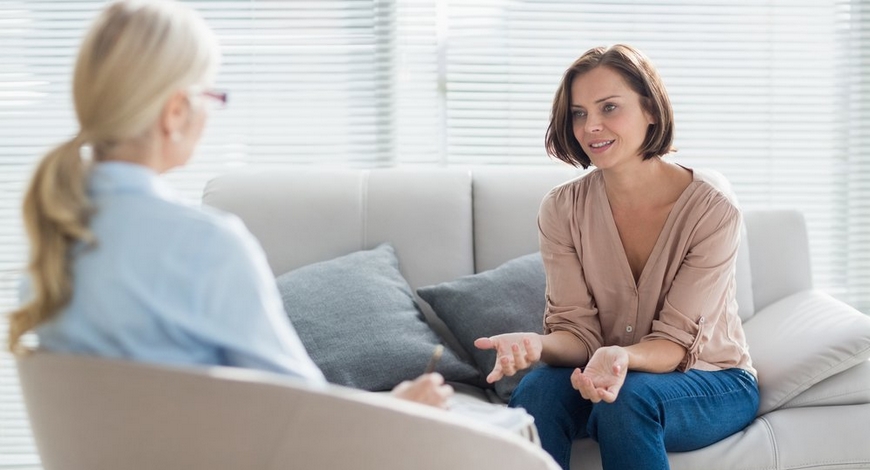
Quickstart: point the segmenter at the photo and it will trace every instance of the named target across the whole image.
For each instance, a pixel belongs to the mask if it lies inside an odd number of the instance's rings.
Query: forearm
[[[582,367],[588,362],[587,347],[579,338],[567,331],[555,331],[541,336],[542,346],[541,360],[545,363],[551,366],[562,367]]]
[[[682,361],[686,354],[686,350],[683,346],[667,340],[661,339],[646,341],[623,348],[628,352],[629,358],[629,370],[657,373],[665,373],[674,371]]]

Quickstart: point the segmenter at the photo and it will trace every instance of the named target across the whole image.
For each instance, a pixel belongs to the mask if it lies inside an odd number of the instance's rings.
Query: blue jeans
[[[757,383],[751,374],[741,369],[731,369],[713,372],[696,370],[659,374],[630,371],[614,403],[593,403],[584,399],[571,385],[570,376],[574,369],[543,366],[528,373],[512,394],[509,406],[523,408],[534,417],[542,445],[565,470],[569,468],[572,440],[591,436],[599,445],[604,470],[669,469],[666,451],[690,451],[710,445],[745,428],[755,417],[759,402]]]

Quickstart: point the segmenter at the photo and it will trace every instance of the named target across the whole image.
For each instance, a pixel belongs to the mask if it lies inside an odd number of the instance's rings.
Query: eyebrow
[[[619,98],[622,96],[618,95],[612,95],[596,100],[595,103],[596,104],[615,98]],[[572,103],[571,108],[582,108],[582,106],[574,104],[573,105]]]

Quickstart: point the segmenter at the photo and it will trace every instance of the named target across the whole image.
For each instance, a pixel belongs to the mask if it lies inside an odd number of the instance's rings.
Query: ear
[[[190,106],[188,97],[186,93],[182,91],[178,91],[172,94],[164,106],[160,116],[160,123],[159,127],[164,138],[169,139],[183,130],[189,119]]]

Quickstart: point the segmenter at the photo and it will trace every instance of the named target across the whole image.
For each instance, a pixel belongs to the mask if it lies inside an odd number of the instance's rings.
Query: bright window
[[[240,167],[320,164],[365,167],[401,165],[501,164],[552,165],[542,146],[552,95],[564,69],[589,47],[625,41],[646,51],[662,74],[676,110],[678,154],[673,158],[684,165],[716,169],[728,176],[745,208],[798,208],[805,213],[810,229],[815,285],[870,313],[870,136],[870,90],[866,77],[866,0],[673,0],[525,1],[517,0],[187,1],[200,10],[222,39],[224,60],[217,86],[230,90],[229,108],[214,114],[194,162],[168,178],[190,198],[197,198],[208,178]],[[27,255],[20,219],[21,194],[35,162],[50,146],[71,136],[76,130],[70,95],[71,66],[83,32],[104,1],[8,0],[0,3],[0,218],[0,312],[15,306],[17,278]],[[0,469],[38,466],[9,355],[0,352]]]

